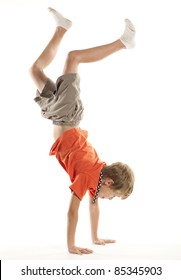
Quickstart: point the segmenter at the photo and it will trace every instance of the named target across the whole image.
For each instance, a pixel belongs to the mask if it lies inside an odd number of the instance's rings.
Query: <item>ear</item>
[[[111,178],[106,178],[105,180],[105,184],[108,186],[112,185],[114,182]]]

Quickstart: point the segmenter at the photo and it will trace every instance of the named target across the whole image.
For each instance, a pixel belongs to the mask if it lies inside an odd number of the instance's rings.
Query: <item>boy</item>
[[[127,198],[132,192],[134,183],[134,174],[128,165],[118,162],[111,165],[106,165],[106,163],[100,160],[95,150],[87,140],[88,132],[83,130],[78,126],[83,115],[83,106],[80,97],[80,90],[79,86],[80,78],[78,72],[78,67],[80,63],[94,62],[102,59],[110,55],[119,50],[133,48],[135,44],[134,40],[135,34],[135,29],[132,23],[127,19],[125,21],[125,30],[121,37],[117,40],[109,44],[88,49],[71,51],[67,57],[62,76],[59,77],[55,83],[48,78],[43,71],[53,60],[57,52],[60,43],[64,35],[71,26],[72,22],[64,17],[54,9],[48,8],[55,21],[56,25],[55,33],[49,43],[30,69],[30,74],[37,88],[37,95],[34,101],[41,107],[42,116],[53,121],[54,135],[55,142],[50,151],[50,155],[55,155],[60,164],[70,176],[71,184],[70,188],[72,193],[68,213],[67,240],[68,252],[76,254],[89,254],[94,251],[86,248],[77,247],[75,244],[75,235],[78,218],[78,210],[81,201],[88,189],[90,198],[90,210],[91,232],[93,243],[102,245],[115,242],[114,240],[99,239],[97,234],[99,215],[98,198],[104,198],[111,199],[115,197],[119,197],[123,199]]]

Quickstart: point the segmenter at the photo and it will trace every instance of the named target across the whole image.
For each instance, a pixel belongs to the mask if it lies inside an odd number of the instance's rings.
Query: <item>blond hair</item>
[[[119,162],[115,162],[117,163],[112,163],[114,164],[104,166],[102,171],[103,173],[103,179],[109,178],[113,180],[113,182],[110,187],[112,189],[120,193],[121,198],[124,199],[125,199],[132,193],[135,179],[134,178],[134,174],[131,168],[126,164]]]

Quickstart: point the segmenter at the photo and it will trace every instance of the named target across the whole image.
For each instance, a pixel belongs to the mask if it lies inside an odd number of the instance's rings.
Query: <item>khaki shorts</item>
[[[46,84],[44,88],[41,93],[37,90],[36,96],[34,100],[40,107],[42,116],[45,118],[52,120],[53,124],[58,125],[78,126],[83,116],[83,112],[84,108],[80,99],[80,76],[76,73],[69,73],[71,74],[66,74],[59,77],[55,84],[52,80],[48,79]]]

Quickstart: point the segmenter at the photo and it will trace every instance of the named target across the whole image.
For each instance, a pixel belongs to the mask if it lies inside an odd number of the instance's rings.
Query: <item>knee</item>
[[[36,64],[34,64],[29,68],[29,72],[30,76],[34,76],[37,71],[37,67]]]
[[[78,65],[79,61],[79,51],[75,50],[71,51],[68,53],[67,59],[68,63],[72,63],[73,64],[77,63]]]
[[[29,68],[29,72],[30,76],[33,76],[31,77],[36,76],[41,72],[41,71],[36,63],[35,63]]]
[[[76,72],[74,73],[78,72],[78,66],[81,61],[80,62],[80,58],[79,51],[73,50],[75,51],[72,51],[68,53],[64,69],[64,73],[72,73]]]

